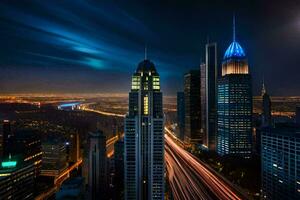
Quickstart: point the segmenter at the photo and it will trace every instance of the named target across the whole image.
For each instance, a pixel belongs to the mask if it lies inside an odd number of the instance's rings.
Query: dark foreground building
[[[276,199],[280,200],[285,199],[300,199],[300,127],[278,127],[274,128],[266,127],[261,130],[261,153],[262,185],[262,195],[263,199],[268,199],[272,200]]]
[[[108,174],[107,170],[106,137],[102,131],[99,130],[95,132],[91,132],[89,135],[90,139],[89,144],[90,142],[89,155],[89,167],[88,182],[90,198],[92,200],[103,199],[107,199],[107,180]]]
[[[271,126],[272,124],[271,106],[271,99],[268,93],[267,92],[264,82],[263,81],[262,96],[262,116],[261,114],[262,120],[262,127]]]
[[[295,118],[297,119],[295,120],[298,125],[300,125],[300,107],[296,107],[296,117]]]
[[[35,176],[35,167],[34,163],[26,163],[22,161],[22,157],[15,157],[1,162],[0,171],[0,199],[4,199],[25,200],[29,200],[34,199]]]
[[[182,140],[184,139],[185,123],[185,97],[184,92],[177,92],[177,122],[179,130],[178,133],[177,137],[181,139]]]
[[[200,70],[192,70],[190,71],[184,75],[184,84],[185,106],[185,126],[184,141],[187,143],[202,144],[203,140],[203,133],[201,133],[201,110],[200,89]]]

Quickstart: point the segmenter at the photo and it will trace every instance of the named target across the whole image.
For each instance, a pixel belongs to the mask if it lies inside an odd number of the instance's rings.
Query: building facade
[[[262,113],[261,117],[262,119],[262,127],[271,126],[272,124],[271,106],[271,101],[270,97],[267,92],[265,86],[264,82],[263,84],[262,93]]]
[[[50,139],[46,142],[43,142],[42,145],[43,156],[42,157],[42,164],[41,175],[46,176],[51,176],[55,177],[57,176],[68,167],[67,157],[66,146],[63,142],[64,141],[54,139]]]
[[[21,158],[15,156],[15,158],[4,161],[1,162],[0,171],[0,199],[4,199],[25,200],[29,200],[34,199],[35,179],[35,167],[34,163],[27,163],[23,162]]]
[[[123,191],[124,187],[124,141],[122,140],[118,140],[114,145],[114,180],[115,192],[114,197],[115,195],[115,199],[124,199],[124,195]]]
[[[241,46],[235,39],[235,32],[234,34],[233,41],[228,48],[225,53],[222,64],[222,76],[219,80],[218,85],[218,120],[217,153],[220,155],[228,155],[228,154],[240,156],[246,158],[250,157],[252,153],[252,96],[251,77],[249,73],[248,65],[245,53]]]
[[[70,139],[69,150],[69,162],[75,163],[76,162],[81,158],[80,151],[80,140],[79,133],[75,132],[77,133],[71,134],[70,133],[70,137],[69,141]]]
[[[185,129],[184,140],[186,143],[201,144],[203,143],[203,133],[201,133],[201,108],[200,87],[200,70],[192,70],[190,71],[184,75],[184,84],[185,106]]]
[[[296,124],[300,125],[300,107],[296,107],[296,114],[295,118],[297,118],[295,120]]]
[[[177,92],[177,119],[178,129],[178,133],[177,137],[181,139],[182,140],[184,139],[185,123],[185,97],[184,92]]]
[[[217,43],[210,43],[206,45],[206,62],[200,65],[201,83],[200,82],[201,88],[201,131],[204,135],[203,140],[203,145],[210,150],[215,151],[216,149],[216,128],[217,115],[216,111],[217,105]]]
[[[262,195],[263,199],[300,199],[300,129],[296,127],[278,127],[274,128],[270,127],[266,127],[261,130],[261,158],[262,180]]]
[[[108,182],[107,178],[108,174],[107,169],[107,164],[106,143],[106,137],[103,133],[103,132],[99,130],[96,132],[92,132],[89,134],[90,138],[89,159],[88,183],[89,189],[90,198],[93,200],[100,199],[106,199],[107,197],[105,196],[107,187],[107,182]]]
[[[25,166],[26,165],[33,164],[35,169],[35,172],[34,177],[36,178],[40,175],[41,171],[42,163],[42,156],[43,154],[41,144],[41,140],[38,132],[31,130],[17,130],[8,142],[8,145],[7,150],[11,156],[18,156]]]
[[[153,63],[145,58],[145,60],[140,63],[132,77],[132,81],[131,90],[129,94],[129,111],[125,119],[125,136],[124,140],[125,150],[125,199],[136,200],[142,199],[147,200],[164,200],[164,132],[163,99],[162,93],[160,90],[160,78]]]
[[[8,156],[9,154],[9,150],[8,148],[9,144],[8,144],[11,139],[11,138],[13,135],[12,131],[11,130],[11,124],[9,120],[3,120],[2,123],[2,128],[0,140],[1,140],[0,147],[0,156],[4,158]]]

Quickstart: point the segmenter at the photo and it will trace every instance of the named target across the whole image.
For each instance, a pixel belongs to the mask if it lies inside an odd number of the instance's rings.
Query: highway
[[[106,147],[107,153],[107,157],[110,158],[113,156],[114,152],[114,147],[115,141],[116,143],[119,139],[124,137],[124,133],[123,132],[120,136],[116,135],[117,136],[112,137],[106,141]]]
[[[79,159],[77,162],[70,166],[65,170],[61,172],[61,174],[54,178],[54,186],[50,188],[46,191],[42,193],[34,199],[37,200],[42,200],[47,199],[53,195],[60,187],[63,182],[69,178],[70,172],[74,171],[73,170],[78,168],[82,163],[82,159]]]
[[[165,134],[165,153],[166,167],[169,180],[170,186],[173,192],[174,198],[175,200],[179,200],[210,199],[233,200],[238,200],[242,199],[240,195],[238,197],[236,189],[214,173],[201,161],[186,150],[182,148],[181,144],[175,141],[169,133],[172,132],[166,128],[165,129],[168,134]]]
[[[195,173],[194,174],[193,168],[191,168],[185,160],[178,156],[174,154],[170,147],[167,143],[165,147],[165,152],[166,168],[170,186],[173,192],[174,199],[177,200],[201,199],[206,200],[213,199],[211,194],[208,193],[209,191],[200,181]]]
[[[165,161],[167,174],[172,192],[175,200],[207,200],[211,199],[230,200],[238,200],[245,199],[245,195],[239,195],[241,194],[233,185],[226,181],[215,173],[210,168],[197,158],[193,155],[184,149],[182,142],[175,137],[173,132],[166,127],[165,128]],[[105,115],[114,116],[124,117],[124,115],[117,114],[104,112]],[[86,108],[82,109],[83,110],[104,114],[100,111]]]
[[[93,112],[103,115],[108,116],[123,117],[126,115],[114,113],[108,112],[97,110],[92,109],[85,107],[87,106],[81,105],[80,104],[79,109],[84,111]]]

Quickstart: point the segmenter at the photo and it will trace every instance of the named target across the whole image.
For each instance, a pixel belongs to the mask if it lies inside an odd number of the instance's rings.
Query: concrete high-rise
[[[163,96],[160,90],[160,77],[153,63],[149,60],[145,58],[138,66],[132,77],[132,81],[131,90],[129,94],[129,111],[125,119],[125,136],[124,140],[125,150],[125,199],[129,200],[137,200],[141,199],[146,200],[164,200],[164,129],[163,100]]]
[[[182,140],[184,139],[185,123],[185,97],[184,92],[177,92],[177,119],[178,129],[178,133],[177,137],[181,139]]]
[[[201,114],[200,110],[201,110],[200,88],[200,70],[190,70],[189,72],[184,75],[184,84],[185,106],[185,127],[184,140],[186,143],[201,144],[202,144],[203,140],[203,135],[201,132]]]
[[[92,132],[89,134],[90,138],[89,155],[89,164],[88,185],[89,189],[90,199],[94,200],[99,199],[106,199],[107,197],[105,196],[107,187],[107,165],[106,144],[106,137],[103,133],[103,132],[99,130],[95,132]]]
[[[201,131],[204,135],[203,140],[203,145],[209,149],[214,151],[216,148],[216,127],[217,115],[216,111],[217,103],[217,43],[207,43],[206,46],[206,62],[200,65],[201,83]]]
[[[233,36],[233,41],[228,48],[225,53],[222,64],[222,76],[218,83],[218,101],[217,105],[218,113],[217,153],[221,155],[228,155],[226,154],[236,155],[247,158],[251,156],[252,152],[252,94],[251,77],[249,73],[248,64],[244,50],[236,40],[235,37],[235,29],[234,27]]]

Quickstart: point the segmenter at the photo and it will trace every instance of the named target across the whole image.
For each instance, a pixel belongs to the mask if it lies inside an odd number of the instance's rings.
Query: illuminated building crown
[[[249,73],[248,68],[248,64],[246,59],[246,55],[243,49],[240,44],[236,41],[235,36],[235,17],[233,17],[233,41],[230,45],[225,52],[223,59],[222,68],[222,76],[224,76],[228,74],[247,74]]]
[[[245,53],[243,49],[238,42],[234,41],[233,41],[227,49],[224,55],[224,61],[225,59],[236,58],[245,58]]]
[[[154,65],[150,60],[146,59],[141,62],[139,64],[136,70],[137,73],[142,73],[140,72],[146,73],[150,72],[153,73],[157,73],[156,69]]]

